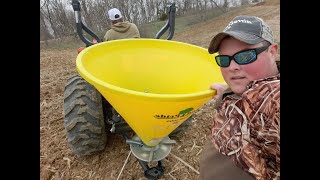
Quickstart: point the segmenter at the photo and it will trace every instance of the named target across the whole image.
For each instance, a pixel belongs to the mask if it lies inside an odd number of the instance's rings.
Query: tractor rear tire
[[[104,119],[102,103],[102,97],[100,93],[90,84],[78,75],[77,75],[70,78],[67,82],[64,93],[64,127],[65,127],[68,144],[70,148],[75,154],[79,156],[83,156],[90,155],[96,152],[100,151],[104,149],[106,145],[107,138]]]

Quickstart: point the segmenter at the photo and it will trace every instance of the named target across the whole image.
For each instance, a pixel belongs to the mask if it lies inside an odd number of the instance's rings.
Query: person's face
[[[246,87],[251,81],[266,78],[277,74],[278,72],[275,60],[278,50],[277,52],[278,47],[277,44],[272,44],[264,51],[257,55],[257,59],[252,63],[243,65],[239,65],[232,59],[228,67],[220,67],[224,79],[234,93],[241,95],[246,89]],[[247,44],[236,39],[231,37],[226,37],[228,38],[223,39],[219,47],[219,55],[227,55],[231,56],[240,51],[247,49],[257,48],[266,45],[262,42],[254,45]]]

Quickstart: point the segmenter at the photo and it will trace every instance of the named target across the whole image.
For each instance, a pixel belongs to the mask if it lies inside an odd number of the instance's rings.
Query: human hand
[[[210,88],[216,90],[216,95],[212,98],[217,99],[223,92],[223,91],[227,89],[228,87],[228,85],[223,83],[216,83],[211,85],[210,84]]]

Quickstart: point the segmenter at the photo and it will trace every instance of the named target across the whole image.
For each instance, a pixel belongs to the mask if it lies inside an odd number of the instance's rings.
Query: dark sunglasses
[[[270,45],[267,45],[265,46],[253,49],[247,49],[236,53],[232,56],[224,55],[219,55],[215,57],[216,63],[221,67],[227,67],[229,66],[232,59],[234,59],[234,60],[237,64],[242,65],[248,64],[254,62],[257,58],[258,54],[259,54],[267,49]]]

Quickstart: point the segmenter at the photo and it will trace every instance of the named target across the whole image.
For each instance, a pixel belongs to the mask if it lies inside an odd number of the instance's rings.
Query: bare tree
[[[85,22],[89,27],[93,27],[92,24],[91,13],[90,13],[88,8],[87,7],[89,3],[90,5],[91,1],[91,0],[85,0],[81,2],[81,6],[83,14],[82,12],[82,14],[85,20]],[[90,1],[90,3],[88,2]]]
[[[140,11],[139,15],[140,19],[139,17],[140,24],[144,22],[147,22],[147,13],[146,13],[144,4],[143,0],[139,0],[138,2],[139,6],[138,5],[139,9],[139,13]]]
[[[115,7],[121,11],[125,20],[132,22],[138,25],[147,23],[158,20],[162,17],[162,20],[166,19],[166,8],[169,3],[175,2],[177,7],[176,16],[177,17],[181,15],[192,14],[197,14],[202,20],[206,20],[208,18],[207,13],[214,9],[218,9],[225,13],[230,5],[235,5],[246,4],[250,0],[125,0],[79,0],[81,5],[81,12],[83,23],[87,25],[93,31],[100,35],[110,28],[111,23],[107,15],[108,10]],[[57,38],[74,35],[76,31],[75,26],[75,22],[74,11],[67,9],[61,0],[40,0],[40,36],[42,40],[44,39]]]
[[[49,26],[47,27],[53,30],[52,31],[54,38],[57,38],[58,37],[58,33],[55,25],[53,22],[53,18],[52,11],[50,7],[50,1],[46,0],[42,1],[44,3],[42,4],[44,5],[40,6],[40,11],[42,11],[43,18],[45,18],[48,22]]]
[[[218,4],[215,0],[210,0],[211,4],[214,4],[215,6],[216,7],[222,11],[222,12],[226,12],[226,9],[223,7],[222,7],[219,5]],[[224,0],[225,3],[227,0]],[[222,5],[225,6],[225,4]]]
[[[224,0],[223,7],[224,10],[227,11],[228,11],[229,4],[228,0]]]
[[[240,0],[240,5],[243,6],[241,5],[245,5],[249,4],[249,0]]]
[[[52,37],[49,32],[48,28],[45,22],[45,19],[43,15],[43,13],[40,9],[40,39],[41,41],[45,41],[46,45],[48,45],[47,42],[47,40],[52,39]]]
[[[72,34],[74,29],[73,29],[70,21],[69,21],[65,11],[65,8],[62,2],[62,0],[51,0],[52,8],[55,14],[55,23],[57,27],[60,27],[57,29],[62,36],[69,35],[71,35]]]

